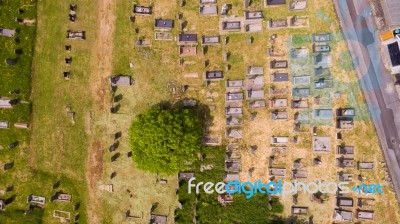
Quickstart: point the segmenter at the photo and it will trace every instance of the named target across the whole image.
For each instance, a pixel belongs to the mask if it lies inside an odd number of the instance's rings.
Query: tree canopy
[[[196,153],[200,151],[201,147],[201,141],[203,126],[201,121],[196,114],[186,109],[169,108],[165,109],[158,107],[154,107],[149,110],[137,116],[133,122],[129,131],[130,143],[133,154],[133,159],[138,167],[143,170],[157,173],[172,174],[177,172],[183,168],[186,161],[194,161],[196,157]]]

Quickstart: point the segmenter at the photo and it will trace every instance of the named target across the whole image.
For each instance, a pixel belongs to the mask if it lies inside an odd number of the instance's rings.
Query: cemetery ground
[[[334,108],[361,105],[355,109],[358,117],[354,130],[344,131],[342,142],[355,146],[357,152],[355,160],[360,161],[363,153],[367,153],[367,161],[375,161],[376,170],[361,173],[370,183],[384,181],[385,172],[376,134],[365,110],[354,70],[344,70],[339,61],[347,52],[346,46],[336,33],[339,28],[331,1],[309,0],[307,9],[299,12],[289,12],[287,6],[264,7],[262,1],[254,1],[253,9],[263,9],[265,20],[297,15],[309,16],[310,27],[273,30],[268,29],[263,21],[263,33],[241,34],[229,34],[228,45],[209,46],[205,54],[199,45],[196,56],[186,56],[183,65],[179,65],[178,48],[175,41],[154,41],[154,16],[136,16],[134,24],[128,19],[132,14],[132,1],[121,0],[116,4],[109,0],[102,0],[97,4],[90,0],[79,1],[39,1],[37,8],[37,35],[32,70],[32,96],[29,98],[30,74],[29,50],[33,44],[20,40],[26,56],[9,75],[22,74],[18,82],[2,80],[10,88],[21,88],[21,98],[27,101],[33,98],[31,138],[28,131],[9,129],[10,137],[0,136],[1,145],[5,145],[14,139],[21,141],[17,149],[0,151],[0,163],[15,161],[12,170],[0,173],[0,189],[13,185],[14,189],[0,197],[13,200],[5,212],[0,212],[0,222],[6,217],[15,216],[16,223],[27,206],[26,195],[33,194],[47,197],[45,210],[25,217],[42,220],[45,224],[54,222],[52,215],[54,209],[69,211],[73,215],[80,214],[80,222],[124,223],[127,209],[134,216],[142,216],[142,223],[147,223],[150,218],[149,212],[153,203],[158,203],[157,213],[168,215],[169,222],[173,223],[175,210],[178,205],[176,190],[178,186],[177,175],[169,177],[144,172],[136,168],[129,156],[128,129],[135,116],[161,101],[193,98],[216,108],[211,112],[212,120],[207,130],[211,134],[225,135],[225,81],[213,82],[206,88],[203,75],[205,70],[225,70],[226,65],[230,64],[230,69],[224,73],[226,79],[244,79],[247,66],[260,65],[264,67],[265,93],[272,86],[291,88],[291,83],[281,84],[270,84],[269,77],[272,72],[269,68],[270,57],[266,57],[266,51],[271,44],[267,40],[273,33],[278,35],[276,46],[287,52],[280,59],[288,60],[290,46],[306,46],[312,53],[312,43],[307,41],[311,33],[332,32],[336,42],[332,46],[333,65],[332,70],[336,79],[334,89],[342,92],[341,97],[333,99],[333,94],[327,94],[325,98]],[[321,155],[323,163],[320,167],[312,167],[311,159],[318,155],[312,152],[311,126],[304,125],[301,133],[294,133],[293,128],[295,110],[288,108],[289,121],[270,121],[271,109],[257,109],[257,118],[250,122],[251,110],[245,110],[243,128],[245,135],[241,145],[241,181],[254,180],[267,180],[270,150],[270,136],[298,136],[299,144],[289,143],[286,157],[278,158],[273,162],[291,171],[293,161],[300,158],[309,171],[309,181],[322,177],[336,182],[335,152]],[[154,5],[154,14],[165,19],[176,19],[178,12],[182,12],[187,23],[185,33],[197,33],[199,37],[203,35],[217,35],[219,31],[218,17],[199,17],[198,2],[189,0],[184,7],[178,6],[178,1],[157,1]],[[300,195],[298,200],[300,205],[308,206],[314,216],[314,222],[331,221],[334,207],[334,196],[322,205],[310,202],[309,195]],[[395,211],[386,216],[386,211],[398,210],[393,192],[387,190],[384,195],[376,196],[377,202],[375,208],[376,219],[385,222],[398,219]],[[30,122],[30,104],[20,105],[11,112],[2,110],[2,116],[13,121]],[[134,86],[117,88],[113,94],[107,80],[111,74],[132,75],[135,82]],[[64,36],[67,29],[86,30],[87,36],[86,41],[68,40]],[[332,142],[336,142],[336,132],[333,121],[327,126],[318,126],[318,136],[329,136]],[[47,202],[57,190],[72,194],[72,203]],[[217,4],[230,3],[234,6],[231,14],[240,16],[244,14],[243,0],[220,0]],[[68,21],[68,3],[78,3],[78,19],[74,24]],[[285,197],[280,200],[284,205],[282,217],[289,217],[293,197]],[[137,48],[134,43],[137,37],[150,38],[152,47],[148,48]],[[114,192],[99,191],[100,184],[113,184]],[[34,36],[34,29],[23,27],[20,35]],[[67,54],[73,57],[72,65],[68,68],[63,62]],[[119,144],[116,152],[110,153],[107,148],[118,140]],[[67,114],[67,107],[76,113],[73,125]],[[249,146],[257,144],[259,150],[255,156],[249,152]],[[69,81],[64,80],[62,73],[69,68],[72,76]],[[64,44],[72,44],[72,53],[65,53]],[[180,32],[176,21],[172,34],[175,38]],[[187,73],[197,73],[199,78],[184,78]],[[7,16],[11,26],[15,26],[14,19],[15,15]],[[140,0],[137,4],[150,5],[150,0]],[[224,61],[223,52],[230,52],[229,60]],[[182,85],[189,85],[186,92],[179,91]],[[248,176],[248,170],[254,166],[255,170],[252,176]],[[111,106],[117,106],[118,112],[110,113]],[[114,140],[116,132],[122,132],[120,139]],[[255,41],[251,44],[246,43],[251,35]],[[167,184],[161,185],[159,180],[166,180]],[[19,1],[20,6],[29,1]],[[268,93],[266,100],[273,98]],[[1,57],[7,57],[2,51]],[[333,143],[332,150],[337,149]]]
[[[15,88],[21,90],[21,99],[28,102],[32,100],[33,104],[23,104],[2,113],[2,118],[10,119],[9,122],[26,122],[31,124],[30,130],[16,130],[12,128],[2,131],[0,144],[5,145],[16,139],[20,143],[17,148],[1,150],[0,155],[1,164],[8,162],[14,162],[13,168],[7,171],[0,171],[0,189],[11,187],[1,198],[11,199],[6,210],[0,213],[0,222],[15,223],[54,223],[53,210],[57,209],[70,212],[73,220],[77,214],[81,223],[86,223],[87,217],[86,206],[88,201],[86,179],[87,135],[84,131],[88,130],[85,120],[86,116],[90,110],[92,98],[87,90],[91,69],[87,66],[91,56],[91,42],[68,41],[65,36],[67,29],[87,29],[89,40],[94,40],[96,31],[96,27],[92,25],[97,15],[94,2],[86,1],[79,5],[79,20],[72,24],[68,20],[69,2],[61,1],[39,1],[36,8],[35,1],[20,0],[22,1],[2,1],[2,21],[9,23],[0,25],[11,28],[18,27],[14,21],[21,6],[26,12],[20,16],[34,19],[37,10],[37,26],[27,27],[21,25],[21,33],[17,35],[21,40],[23,52],[15,67],[11,69],[2,67],[2,71],[11,71],[1,75],[2,83],[6,85],[1,91],[7,91]],[[75,78],[67,83],[62,76],[62,72],[68,69],[64,62],[64,57],[68,56],[63,47],[68,43],[72,44],[74,50],[69,54],[75,59],[71,68]],[[31,194],[46,197],[45,210],[34,209],[34,212],[23,215],[24,211],[28,209],[27,198]],[[61,191],[72,195],[72,203],[49,202],[50,197]],[[77,114],[74,125],[67,115],[66,106],[70,105]],[[5,53],[9,53],[13,50],[6,47],[7,51],[2,51],[2,62]],[[3,42],[9,46],[14,47],[11,39]],[[30,98],[30,79],[32,79],[32,94]],[[31,63],[34,46],[35,48],[31,72]],[[7,7],[6,14],[3,7]],[[38,35],[35,39],[35,30]],[[32,116],[29,114],[32,107]],[[4,92],[0,95],[8,95]],[[11,116],[3,113],[11,113]]]
[[[217,35],[219,31],[218,17],[199,16],[197,3],[188,0],[182,8],[175,2],[154,4],[153,12],[154,16],[135,16],[134,22],[130,22],[131,10],[131,1],[121,1],[116,8],[116,28],[113,57],[113,74],[131,74],[135,81],[135,87],[126,89],[121,88],[116,91],[115,96],[122,94],[123,98],[119,102],[121,106],[117,115],[112,115],[114,123],[108,134],[118,131],[125,133],[129,127],[129,120],[136,114],[163,100],[194,98],[215,108],[211,112],[212,120],[207,129],[208,133],[225,136],[225,80],[244,79],[247,66],[256,65],[264,67],[265,92],[268,93],[270,86],[292,88],[292,83],[274,84],[269,81],[269,75],[273,73],[269,68],[269,62],[273,59],[289,60],[290,50],[297,47],[307,47],[312,56],[311,33],[332,33],[332,71],[335,81],[334,89],[313,91],[312,96],[321,95],[323,104],[332,108],[347,107],[355,107],[357,112],[354,130],[343,131],[343,140],[336,141],[336,130],[333,120],[323,125],[312,123],[303,125],[300,132],[293,131],[293,116],[298,110],[288,108],[289,121],[271,121],[270,115],[271,109],[257,109],[257,116],[254,121],[250,121],[251,110],[245,110],[243,117],[244,138],[241,142],[241,158],[242,170],[240,174],[241,181],[267,180],[270,150],[270,136],[298,136],[298,144],[289,143],[287,155],[275,160],[276,165],[292,170],[294,160],[301,159],[308,171],[310,181],[321,179],[337,182],[337,173],[341,170],[336,167],[335,158],[336,144],[353,145],[357,150],[355,161],[361,161],[363,153],[366,153],[366,161],[373,161],[378,166],[375,170],[361,173],[370,182],[382,182],[386,176],[383,160],[376,135],[361,95],[353,65],[347,61],[348,51],[340,33],[337,18],[331,1],[308,1],[306,10],[298,12],[290,12],[286,6],[268,7],[264,8],[261,1],[255,1],[249,9],[264,10],[264,21],[296,15],[307,16],[311,27],[270,30],[266,28],[266,22],[263,22],[263,33],[221,35],[221,44],[207,47],[205,53],[200,43],[197,49],[197,56],[184,56],[183,66],[179,64],[179,52],[175,41],[154,41],[153,18],[174,19],[177,28],[177,13],[183,13],[183,18],[187,23],[184,28],[184,33],[197,33],[199,40],[202,35]],[[102,180],[108,182],[110,173],[117,170],[118,176],[112,181],[117,186],[122,186],[123,191],[110,194],[103,194],[104,204],[120,204],[120,207],[111,206],[104,214],[120,213],[128,208],[136,214],[144,213],[144,220],[147,220],[152,203],[159,202],[161,213],[168,214],[170,219],[177,202],[174,198],[176,178],[144,174],[133,167],[128,167],[129,159],[123,157],[119,163],[104,162],[105,172]],[[310,196],[299,194],[299,205],[309,207],[316,222],[332,220],[335,196],[331,196],[323,205],[310,201]],[[313,167],[312,159],[320,154],[312,152],[312,125],[318,125],[317,135],[331,137],[331,153],[320,155],[323,161],[321,166]],[[376,219],[381,221],[397,219],[396,214],[388,218],[385,214],[384,209],[397,209],[393,192],[389,191],[390,187],[385,181],[387,194],[377,196]],[[266,57],[267,48],[272,46],[267,39],[273,34],[277,34],[275,47],[285,52],[284,56],[275,58]],[[206,88],[204,78],[204,71],[223,70],[225,79],[218,82],[211,82]],[[219,9],[225,2],[233,5],[231,15],[242,16],[244,12],[243,1],[218,1]],[[284,208],[283,217],[291,216],[292,196],[281,198]],[[135,47],[135,40],[140,37],[150,39],[151,47]],[[125,190],[129,180],[135,180],[132,185],[141,189],[132,195]],[[121,150],[128,153],[127,136],[123,136],[120,145]],[[259,149],[256,155],[249,153],[249,147],[256,143]],[[157,179],[168,179],[168,185],[157,184]],[[185,93],[181,93],[179,87],[187,84],[188,88]],[[151,1],[139,1],[138,5],[150,5]],[[224,61],[223,52],[230,52],[228,60]],[[181,32],[175,27],[172,31],[174,37]],[[357,176],[360,172],[355,169],[347,171]],[[252,177],[248,176],[249,168],[255,168]],[[246,43],[250,36],[254,38],[252,44]],[[197,78],[187,78],[193,73],[198,74]],[[120,221],[125,217],[119,216],[112,219]],[[222,43],[227,35],[229,39],[227,44]],[[146,192],[151,192],[153,197],[144,196]],[[341,92],[340,97],[335,97],[335,92]],[[267,94],[266,100],[274,98]],[[289,103],[293,96],[287,95]],[[358,141],[358,139],[369,139],[366,141]],[[290,176],[284,180],[293,180]],[[286,70],[291,75],[290,67]],[[229,71],[224,70],[229,65]],[[311,55],[308,62],[312,62]],[[130,200],[127,196],[135,198]]]

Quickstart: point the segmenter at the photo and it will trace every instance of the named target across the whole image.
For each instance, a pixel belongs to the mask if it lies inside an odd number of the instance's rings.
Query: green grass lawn
[[[31,66],[35,37],[36,27],[23,25],[16,22],[15,18],[36,19],[36,5],[34,0],[21,0],[15,1],[7,0],[0,3],[0,27],[8,29],[17,29],[17,34],[13,37],[0,36],[0,81],[1,85],[0,92],[0,96],[13,98],[17,98],[21,101],[29,101],[31,89],[30,85],[31,77]],[[29,131],[14,129],[13,124],[16,122],[30,122],[31,106],[29,102],[22,104],[18,104],[12,109],[0,109],[0,120],[9,122],[11,129],[0,130],[0,146],[7,147],[11,142],[18,141],[25,146],[28,141]],[[14,66],[7,65],[5,62],[6,58],[16,59],[18,63]],[[16,96],[8,93],[14,90],[19,90],[20,94]],[[22,54],[18,55],[13,52],[17,49],[22,49]],[[0,151],[0,159],[6,152]],[[19,14],[19,9],[23,10],[23,14]]]
[[[79,215],[79,223],[87,223],[86,211],[87,193],[86,179],[87,137],[85,130],[85,116],[91,108],[91,98],[87,91],[90,69],[88,65],[91,57],[90,44],[94,40],[96,27],[91,25],[97,13],[92,11],[96,4],[88,1],[78,3],[78,20],[73,24],[68,20],[69,4],[75,1],[40,1],[36,8],[36,1],[30,0],[4,0],[0,7],[0,27],[11,28],[19,28],[21,32],[16,35],[20,40],[19,46],[11,39],[0,37],[1,56],[0,95],[9,96],[8,91],[15,89],[21,89],[20,99],[26,101],[32,100],[34,104],[24,104],[8,110],[0,109],[0,120],[6,120],[12,123],[17,122],[27,122],[32,124],[30,130],[17,130],[13,128],[6,130],[0,130],[0,144],[5,146],[16,139],[21,143],[15,150],[0,150],[0,164],[14,161],[14,167],[7,171],[0,171],[0,190],[13,185],[13,190],[4,195],[0,195],[0,199],[9,199],[5,212],[0,212],[0,223],[54,223],[59,221],[52,217],[54,209],[71,212],[71,219]],[[22,212],[29,208],[25,198],[30,194],[46,197],[46,204],[44,208],[24,216]],[[88,32],[87,37],[88,41],[70,41],[65,38],[66,29],[82,29]],[[61,191],[72,195],[72,203],[49,202],[51,196]],[[3,62],[6,57],[16,58],[12,51],[16,48],[22,48],[23,54],[19,56],[17,65],[13,67],[6,66]],[[38,16],[37,26],[27,26],[19,25],[14,21],[16,17],[35,19],[36,11]],[[76,114],[74,126],[67,115],[65,105],[69,105]],[[71,81],[65,81],[62,75],[62,71],[71,70],[72,77]],[[69,55],[73,57],[73,63],[69,69],[64,63],[64,57]],[[64,49],[65,44],[72,44],[72,53],[66,53]],[[24,9],[25,13],[18,15],[18,8]],[[52,187],[57,182],[61,184],[56,188]],[[31,92],[31,77],[32,79],[32,95]],[[35,31],[38,35],[35,39]],[[33,115],[31,120],[31,110]]]

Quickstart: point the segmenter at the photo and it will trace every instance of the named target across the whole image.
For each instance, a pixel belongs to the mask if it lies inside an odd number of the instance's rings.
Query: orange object
[[[386,32],[385,32],[381,34],[381,39],[382,41],[386,41],[390,39],[394,38],[393,30],[391,30]]]

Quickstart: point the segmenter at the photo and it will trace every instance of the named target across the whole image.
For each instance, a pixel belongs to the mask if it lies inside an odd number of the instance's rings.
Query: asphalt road
[[[367,0],[348,1],[344,0],[334,0],[335,6],[340,20],[344,35],[353,58],[358,61],[357,71],[364,96],[369,106],[369,110],[373,119],[380,141],[382,147],[384,151],[385,157],[398,199],[400,202],[400,150],[399,146],[400,142],[399,134],[400,126],[400,102],[396,95],[396,93],[392,88],[391,92],[387,87],[392,86],[393,82],[389,74],[385,70],[380,57],[380,53],[379,44],[380,46],[379,34],[375,35],[375,26],[373,18],[370,13]],[[394,114],[393,110],[397,111]]]

